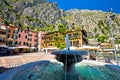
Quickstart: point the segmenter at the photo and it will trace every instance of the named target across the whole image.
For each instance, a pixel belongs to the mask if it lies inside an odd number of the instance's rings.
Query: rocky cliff
[[[52,25],[51,24],[55,26],[59,25],[60,23],[65,24],[66,24],[68,28],[70,28],[74,25],[73,24],[81,29],[85,29],[87,32],[91,32],[93,36],[94,35],[100,35],[104,33],[104,34],[108,34],[109,32],[108,25],[105,23],[107,22],[106,18],[108,14],[110,13],[97,10],[83,10],[73,9],[66,11],[62,10],[58,8],[57,3],[53,2],[48,2],[45,0],[0,0],[0,17],[2,17],[8,20],[8,22],[15,24],[17,26],[31,26],[36,28],[43,27],[44,27],[48,25]],[[120,14],[115,14],[115,20],[112,21],[113,25],[113,33],[115,34],[119,34],[120,32]]]
[[[54,24],[56,20],[63,16],[64,16],[64,12],[58,8],[56,3],[54,2],[46,2],[46,0],[0,0],[0,16],[6,19],[11,23],[15,24],[16,26],[20,25],[25,26],[29,26],[27,25],[37,27],[43,27],[48,24]]]

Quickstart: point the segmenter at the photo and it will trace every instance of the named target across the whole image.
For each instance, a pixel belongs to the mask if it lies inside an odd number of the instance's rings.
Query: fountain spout
[[[66,34],[65,40],[66,46],[66,50],[70,50],[70,43],[68,34]]]

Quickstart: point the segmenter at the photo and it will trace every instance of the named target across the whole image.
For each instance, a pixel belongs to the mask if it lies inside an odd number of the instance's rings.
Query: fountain
[[[77,76],[76,69],[75,70],[75,65],[78,61],[79,62],[83,60],[82,55],[88,54],[87,53],[87,51],[82,51],[70,50],[70,46],[69,37],[67,33],[65,38],[66,46],[66,50],[60,50],[51,52],[53,53],[51,54],[56,55],[56,59],[61,62],[62,62],[64,66],[63,65],[63,69],[65,72],[65,80],[70,80],[74,78],[76,78],[76,80],[79,80],[79,76]],[[69,77],[71,77],[72,76],[74,77],[70,79]]]
[[[98,62],[97,61],[83,60],[82,55],[88,54],[87,53],[87,51],[84,51],[70,50],[69,46],[70,46],[69,38],[67,34],[66,35],[65,41],[66,43],[66,50],[60,50],[51,52],[53,53],[51,54],[56,55],[56,60],[52,61],[53,60],[45,60],[34,62],[28,63],[18,67],[12,69],[0,75],[0,80],[120,80],[120,66],[108,63]],[[59,61],[56,61],[57,60]]]

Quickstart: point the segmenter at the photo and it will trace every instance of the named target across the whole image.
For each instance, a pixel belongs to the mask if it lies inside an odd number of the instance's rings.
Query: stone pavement
[[[6,56],[0,57],[0,67],[4,67],[6,68],[22,65],[20,64],[25,64],[31,62],[42,60],[47,60],[54,59],[54,55],[52,55],[49,53],[45,54],[47,53],[40,52],[42,53],[21,53],[17,55]]]

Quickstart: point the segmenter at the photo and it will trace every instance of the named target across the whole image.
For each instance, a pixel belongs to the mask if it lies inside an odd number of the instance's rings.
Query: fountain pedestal
[[[55,55],[56,55],[56,60],[57,60],[63,63],[63,69],[65,72],[66,78],[68,78],[64,80],[70,80],[74,78],[75,77],[77,79],[75,80],[79,80],[79,77],[77,73],[76,74],[75,63],[79,62],[83,60],[82,55],[87,54],[87,51],[83,51],[69,50],[60,50],[56,51],[53,51],[52,54]],[[73,78],[69,78],[72,77],[73,77]]]
[[[61,62],[62,62],[64,66],[63,65],[63,70],[67,72],[75,72],[76,71],[75,68],[75,63],[82,61],[82,59],[83,59],[81,55],[77,55],[77,57],[74,53],[74,55],[70,54],[59,54],[61,55],[56,55],[56,59]]]

